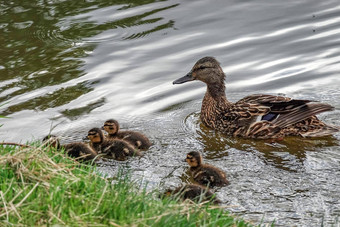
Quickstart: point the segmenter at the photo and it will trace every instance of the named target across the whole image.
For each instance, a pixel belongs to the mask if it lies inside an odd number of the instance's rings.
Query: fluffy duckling
[[[141,150],[147,150],[152,144],[146,136],[139,132],[133,131],[120,131],[120,127],[118,121],[117,121],[113,119],[108,119],[104,124],[103,128],[108,134],[108,139],[121,139],[126,141],[133,145],[137,148]]]
[[[173,196],[178,196],[182,199],[184,200],[188,199],[197,202],[211,201],[215,204],[219,203],[221,202],[217,199],[216,199],[215,195],[212,191],[205,187],[200,185],[194,184],[186,184],[188,185],[181,186],[174,189],[169,189],[163,194],[167,196],[175,195]]]
[[[196,182],[202,185],[211,186],[209,187],[220,186],[224,186],[229,184],[229,183],[224,172],[220,169],[210,165],[206,164],[203,163],[202,155],[198,152],[191,152],[189,153],[188,153],[185,160],[189,165],[190,166],[189,171]]]
[[[60,149],[64,149],[67,154],[72,157],[78,159],[76,160],[87,161],[94,160],[98,153],[85,143],[77,142],[66,144],[61,145],[58,138],[53,135],[49,135],[43,138],[43,142],[47,144],[51,147],[53,147],[59,150]]]
[[[218,61],[212,57],[205,57],[197,61],[189,73],[185,76],[174,81],[173,84],[180,84],[196,80],[204,82],[208,87],[202,102],[201,113],[200,117],[202,122],[209,127],[230,136],[259,139],[282,139],[287,136],[316,137],[328,136],[340,130],[340,128],[336,126],[327,125],[316,117],[317,114],[335,109],[331,105],[315,102],[312,100],[295,100],[287,97],[259,94],[251,95],[244,98],[235,103],[228,101],[225,92],[225,75]]]
[[[105,139],[104,135],[101,129],[97,128],[92,128],[92,129],[88,131],[88,137],[91,142],[90,141],[90,146],[100,154],[104,154],[104,157],[108,158],[112,158],[116,160],[122,161],[127,159],[126,158],[129,156],[141,156],[141,155],[132,145],[125,141],[119,139],[115,139],[109,140]]]

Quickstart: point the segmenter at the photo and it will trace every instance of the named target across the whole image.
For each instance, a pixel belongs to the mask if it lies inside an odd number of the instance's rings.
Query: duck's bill
[[[195,79],[192,77],[192,73],[190,72],[185,76],[180,78],[174,81],[173,80],[173,84],[181,84],[187,82],[192,81]]]

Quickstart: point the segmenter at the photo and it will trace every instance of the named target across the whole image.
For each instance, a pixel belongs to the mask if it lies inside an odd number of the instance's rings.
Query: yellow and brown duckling
[[[96,159],[97,155],[97,152],[88,145],[84,143],[78,142],[77,142],[66,144],[61,145],[58,138],[53,135],[49,135],[43,138],[43,142],[47,144],[48,146],[53,147],[59,150],[60,149],[64,149],[65,151],[69,156],[81,161],[90,161]]]
[[[118,139],[110,139],[112,140],[105,139],[104,135],[101,129],[99,128],[92,128],[92,129],[88,131],[88,138],[91,142],[90,143],[91,147],[99,154],[103,154],[105,158],[110,158],[121,161],[126,160],[127,157],[132,156],[141,156],[140,152],[132,145],[126,141]]]
[[[228,101],[225,92],[225,75],[218,61],[212,57],[205,57],[197,61],[189,73],[185,76],[174,81],[173,84],[181,84],[186,82],[198,80],[207,84],[207,90],[202,102],[201,113],[201,121],[207,126],[222,132],[227,135],[247,138],[266,139],[281,139],[287,136],[315,137],[328,136],[339,131],[340,127],[327,125],[316,117],[317,114],[335,109],[331,105],[320,103],[315,103],[311,100],[297,100],[286,97],[260,94],[251,95],[244,98],[235,103]]]
[[[118,121],[117,121],[113,119],[108,119],[104,124],[103,128],[108,134],[107,138],[110,139],[121,139],[126,141],[133,145],[137,148],[141,150],[147,150],[152,144],[146,136],[139,132],[133,131],[120,131],[120,127]]]
[[[185,160],[189,165],[190,166],[189,171],[193,178],[198,184],[212,187],[219,186],[217,187],[229,185],[229,183],[224,172],[220,169],[211,165],[207,164],[204,164],[203,161],[201,154],[198,152],[189,152],[187,155]]]
[[[215,204],[219,203],[221,202],[217,199],[215,194],[210,190],[207,187],[195,184],[186,184],[186,185],[178,187],[174,189],[168,189],[164,194],[164,195],[169,196],[173,196],[178,197],[184,200],[188,199],[195,202],[200,202],[211,201]]]

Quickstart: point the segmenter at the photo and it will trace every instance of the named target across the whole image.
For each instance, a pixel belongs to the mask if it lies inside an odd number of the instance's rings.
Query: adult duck
[[[330,105],[309,100],[297,100],[286,97],[260,94],[251,95],[244,98],[235,103],[230,102],[226,97],[225,90],[225,75],[218,61],[212,57],[204,57],[196,62],[191,71],[185,76],[174,81],[173,84],[181,84],[186,82],[198,80],[207,84],[207,90],[203,99],[201,110],[201,121],[207,126],[222,132],[227,135],[247,138],[266,139],[274,138],[281,139],[287,136],[315,137],[328,136],[339,131],[340,127],[327,125],[314,115],[327,111],[331,111],[335,108]]]

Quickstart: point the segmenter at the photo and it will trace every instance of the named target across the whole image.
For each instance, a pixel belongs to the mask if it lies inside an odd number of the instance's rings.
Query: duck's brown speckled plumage
[[[258,94],[248,96],[234,103],[228,101],[225,94],[225,75],[217,60],[212,57],[204,57],[198,61],[187,75],[175,81],[174,84],[179,84],[195,80],[199,80],[207,84],[207,90],[202,103],[201,114],[201,119],[204,124],[227,135],[261,139],[280,138],[287,136],[318,137],[323,136],[327,136],[339,131],[339,127],[335,126],[330,126],[319,120],[315,115],[327,111],[335,109],[327,104],[319,103],[315,103],[311,100],[295,100],[287,97]]]
[[[121,161],[125,160],[130,156],[139,156],[141,155],[138,150],[135,149],[135,147],[127,142],[119,139],[115,139],[109,140],[105,139],[105,138],[101,129],[97,128],[92,128],[88,133],[88,138],[89,138],[91,142],[90,144],[92,148],[98,152],[98,154],[103,154],[105,158],[109,158]]]
[[[201,185],[213,187],[218,186],[218,187],[228,185],[229,183],[224,172],[220,169],[211,165],[207,164],[204,164],[202,158],[201,154],[198,152],[189,152],[185,160],[189,165],[190,166],[189,171],[193,178],[197,183]]]
[[[117,121],[113,119],[108,119],[104,124],[103,128],[108,134],[107,138],[110,139],[120,139],[124,140],[128,142],[137,148],[141,150],[147,150],[152,144],[146,136],[139,132],[133,131],[121,131],[120,128],[118,121]]]

